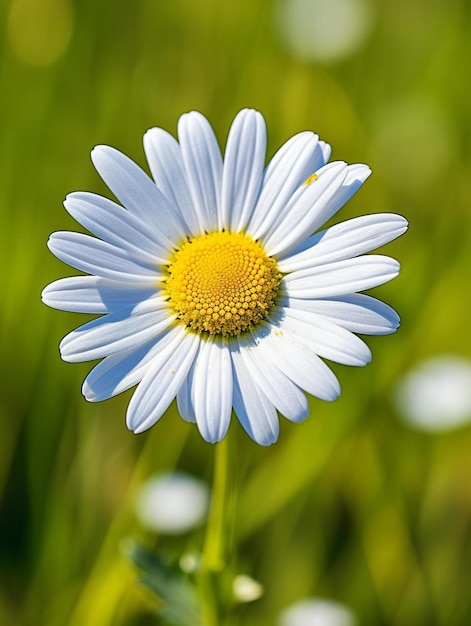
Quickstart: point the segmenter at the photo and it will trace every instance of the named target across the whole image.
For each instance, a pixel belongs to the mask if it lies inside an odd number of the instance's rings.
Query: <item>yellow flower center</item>
[[[170,303],[177,313],[177,318],[190,329],[198,333],[205,332],[212,335],[235,336],[249,329],[265,318],[275,301],[279,288],[281,277],[275,260],[267,256],[262,246],[246,234],[222,231],[198,236],[185,242],[177,252],[168,267],[168,274],[166,288]]]

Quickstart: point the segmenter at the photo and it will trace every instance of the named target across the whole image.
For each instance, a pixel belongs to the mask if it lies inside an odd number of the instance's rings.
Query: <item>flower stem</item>
[[[228,464],[229,459],[228,442],[228,435],[222,441],[215,445],[215,456],[213,474],[213,480],[211,506],[208,520],[203,551],[203,568],[209,571],[216,572],[223,569],[227,559],[226,548],[228,539],[227,534],[228,530],[227,525],[226,510],[228,491],[228,475],[229,471]]]
[[[228,559],[228,550],[230,527],[228,520],[229,470],[229,451],[228,436],[215,445],[215,455],[213,473],[212,498],[204,542],[199,582],[205,626],[221,626],[223,618],[220,614],[223,602],[220,596],[221,588],[221,582],[218,575],[223,571]]]

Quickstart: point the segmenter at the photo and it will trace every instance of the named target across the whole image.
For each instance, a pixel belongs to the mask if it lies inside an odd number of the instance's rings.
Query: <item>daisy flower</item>
[[[102,401],[137,385],[127,410],[127,426],[138,434],[155,424],[175,399],[182,419],[196,423],[205,441],[218,442],[226,435],[233,411],[250,437],[263,446],[276,442],[279,430],[278,412],[295,423],[307,418],[309,406],[305,392],[324,400],[333,400],[341,393],[338,381],[323,359],[359,367],[371,361],[370,349],[355,333],[377,335],[392,333],[399,325],[399,317],[388,305],[360,292],[385,283],[399,274],[399,264],[388,256],[363,254],[400,236],[408,228],[404,218],[393,214],[365,215],[316,232],[361,186],[371,172],[367,165],[328,161],[332,149],[313,132],[301,132],[285,143],[266,166],[266,127],[261,113],[245,109],[236,116],[229,133],[223,160],[214,132],[206,118],[196,111],[182,115],[178,123],[178,140],[161,128],[153,128],[144,135],[144,148],[153,179],[121,152],[109,146],[97,146],[92,152],[93,164],[120,204],[91,192],[77,192],[66,196],[65,209],[94,236],[77,232],[55,232],[47,244],[57,258],[86,274],[59,280],[44,288],[43,301],[56,309],[101,315],[65,336],[60,345],[61,357],[69,363],[100,359],[84,381],[83,394],[88,401]]]

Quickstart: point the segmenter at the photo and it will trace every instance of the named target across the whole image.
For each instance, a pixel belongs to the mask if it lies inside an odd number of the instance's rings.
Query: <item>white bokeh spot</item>
[[[235,577],[232,584],[234,598],[237,602],[244,603],[252,602],[260,598],[263,594],[263,585],[246,574],[240,574]]]
[[[137,516],[141,524],[149,530],[166,534],[182,534],[201,524],[206,517],[208,509],[210,493],[208,486],[198,479],[180,472],[159,473],[150,478],[142,485],[137,494],[135,507]]]
[[[334,61],[346,57],[358,49],[365,42],[371,31],[374,23],[374,5],[368,0],[280,0],[277,16],[277,25],[280,35],[286,46],[294,55],[300,58],[312,61]]]
[[[348,608],[337,602],[330,600],[318,598],[310,598],[299,601],[285,609],[280,613],[277,626],[355,626],[356,622],[354,615]]]
[[[461,356],[449,355],[442,355],[424,361],[404,376],[397,385],[395,397],[398,410],[405,421],[418,429],[433,432],[440,432],[461,426],[471,421],[471,361]]]

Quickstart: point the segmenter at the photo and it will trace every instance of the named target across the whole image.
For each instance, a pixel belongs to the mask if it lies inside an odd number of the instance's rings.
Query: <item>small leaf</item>
[[[169,626],[203,626],[198,598],[195,587],[188,577],[175,565],[171,564],[165,557],[137,544],[132,541],[128,541],[124,548],[126,556],[142,573],[139,579],[141,583],[150,589],[159,598],[158,613]]]

